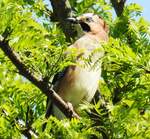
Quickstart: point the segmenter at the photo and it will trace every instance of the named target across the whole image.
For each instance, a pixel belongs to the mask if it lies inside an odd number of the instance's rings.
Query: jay
[[[106,42],[108,39],[108,27],[103,19],[97,15],[91,13],[87,13],[80,16],[76,18],[69,18],[67,19],[73,23],[80,24],[81,27],[84,33],[82,37],[75,41],[76,42],[69,47],[77,50],[78,55],[76,59],[77,65],[71,65],[66,68],[63,72],[56,74],[53,80],[53,88],[57,94],[58,93],[61,96],[64,101],[69,102],[72,104],[73,108],[77,111],[81,103],[85,101],[90,102],[98,89],[98,85],[101,74],[101,62],[100,62],[96,64],[94,63],[102,58],[104,54],[104,50],[102,49],[101,42]],[[46,117],[47,119],[51,114],[55,116],[59,119],[63,119],[65,117],[63,113],[53,104],[52,100],[48,100],[47,104],[47,108]],[[90,64],[86,64],[86,63],[84,59],[89,58]],[[101,48],[101,51],[98,51],[94,53],[93,51],[97,49],[97,48]]]

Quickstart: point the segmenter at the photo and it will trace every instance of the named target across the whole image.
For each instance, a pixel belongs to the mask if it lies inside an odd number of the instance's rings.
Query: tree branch
[[[70,5],[68,0],[50,0],[53,10],[53,13],[51,19],[54,21],[58,21],[60,26],[62,29],[66,37],[66,40],[70,42],[72,38],[73,39],[80,37],[82,34],[83,33],[81,27],[78,25],[71,24],[66,21],[67,18],[70,17],[74,16]]]
[[[25,65],[25,64],[22,63],[17,53],[14,52],[10,46],[9,47],[8,41],[3,40],[5,41],[0,41],[0,48],[2,49],[6,56],[8,56],[8,57],[14,65],[15,65],[19,72],[19,74],[23,75],[25,77],[30,81],[36,86],[39,88],[42,86],[42,80],[39,79],[33,75]]]
[[[2,36],[5,38],[2,40],[0,40],[0,47],[6,55],[16,67],[21,75],[28,79],[30,81],[44,93],[48,98],[50,97],[53,101],[56,106],[63,112],[66,117],[71,118],[76,117],[74,118],[79,118],[78,114],[76,114],[74,110],[70,109],[71,108],[67,106],[69,105],[53,90],[50,87],[41,77],[36,77],[20,59],[18,54],[15,52],[13,50],[9,45],[9,42],[5,40],[7,37],[11,32],[8,31],[11,29],[7,28],[6,29],[6,30]],[[51,0],[51,3],[53,8],[53,12],[52,17],[60,23],[60,27],[61,27],[67,39],[67,41],[71,41],[71,39],[77,37],[79,33],[81,36],[81,28],[78,24],[78,26],[74,26],[69,23],[67,23],[66,18],[72,16],[71,6],[70,6],[68,1],[66,0],[58,0],[60,1],[55,0]]]
[[[110,0],[112,4],[112,6],[113,6],[118,17],[120,17],[122,15],[124,8],[125,2],[128,0]]]
[[[47,97],[51,97],[55,105],[64,113],[66,117],[71,118],[76,117],[74,118],[79,118],[79,117],[75,112],[75,111],[69,108],[67,103],[63,100],[62,99],[56,92],[49,87],[48,83],[45,83],[43,79],[38,79],[38,78],[34,76],[34,74],[30,72],[30,71],[27,66],[23,63],[22,62],[19,57],[17,53],[15,53],[11,47],[9,45],[8,40],[7,42],[4,38],[3,41],[0,41],[0,48],[2,49],[6,56],[8,56],[8,57],[11,61],[16,67],[19,71],[19,73],[29,80],[30,81],[44,93]]]

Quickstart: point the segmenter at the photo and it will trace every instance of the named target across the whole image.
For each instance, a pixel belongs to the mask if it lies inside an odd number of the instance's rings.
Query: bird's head
[[[99,16],[92,13],[87,13],[85,14],[84,14],[78,17],[74,18],[68,18],[68,22],[69,20],[70,22],[80,24],[82,29],[83,29],[84,32],[91,33],[97,35],[99,33],[104,34],[108,34],[108,30],[109,30],[107,25],[105,21]]]

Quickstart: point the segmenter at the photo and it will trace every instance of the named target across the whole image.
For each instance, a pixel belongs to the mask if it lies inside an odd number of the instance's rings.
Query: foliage
[[[87,112],[81,114],[82,119],[80,120],[73,119],[70,121],[66,119],[62,121],[60,121],[53,117],[48,120],[46,131],[42,132],[42,126],[46,121],[44,118],[46,103],[46,97],[34,85],[24,78],[20,76],[17,70],[5,55],[0,51],[0,121],[0,138],[22,138],[27,128],[33,128],[40,138],[74,138],[72,139],[81,138],[102,138],[104,133],[110,138],[119,139],[126,138],[141,139],[150,138],[150,98],[149,94],[150,78],[150,25],[141,15],[142,9],[139,5],[135,4],[126,5],[122,16],[113,18],[111,4],[101,0],[93,2],[92,0],[79,0],[75,1],[71,0],[69,1],[74,8],[76,16],[86,12],[93,12],[101,15],[106,20],[110,27],[110,39],[108,43],[104,44],[105,56],[103,59],[103,78],[100,82],[100,87],[102,99],[96,105],[83,105],[83,107]],[[64,56],[64,52],[68,44],[65,40],[65,36],[57,24],[49,20],[48,14],[45,3],[41,0],[32,1],[26,0],[2,0],[0,3],[0,40],[2,39],[2,35],[5,36],[11,46],[19,55],[21,59],[38,78],[43,78],[50,83],[53,76],[58,72],[68,65],[72,63],[75,54],[67,57]],[[88,106],[94,110],[95,117],[88,117],[89,109]],[[6,30],[11,33],[7,35]],[[31,135],[34,139],[35,135]]]

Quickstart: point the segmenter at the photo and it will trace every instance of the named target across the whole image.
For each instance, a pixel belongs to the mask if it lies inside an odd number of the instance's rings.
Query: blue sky
[[[145,18],[146,20],[150,21],[150,0],[127,0],[127,3],[136,3],[140,4],[143,8],[143,14],[142,14]],[[43,0],[47,3],[49,3],[49,0]]]
[[[127,2],[132,3],[136,3],[140,4],[143,8],[143,14],[142,14],[145,18],[146,20],[150,21],[150,1],[148,0],[127,0]]]

